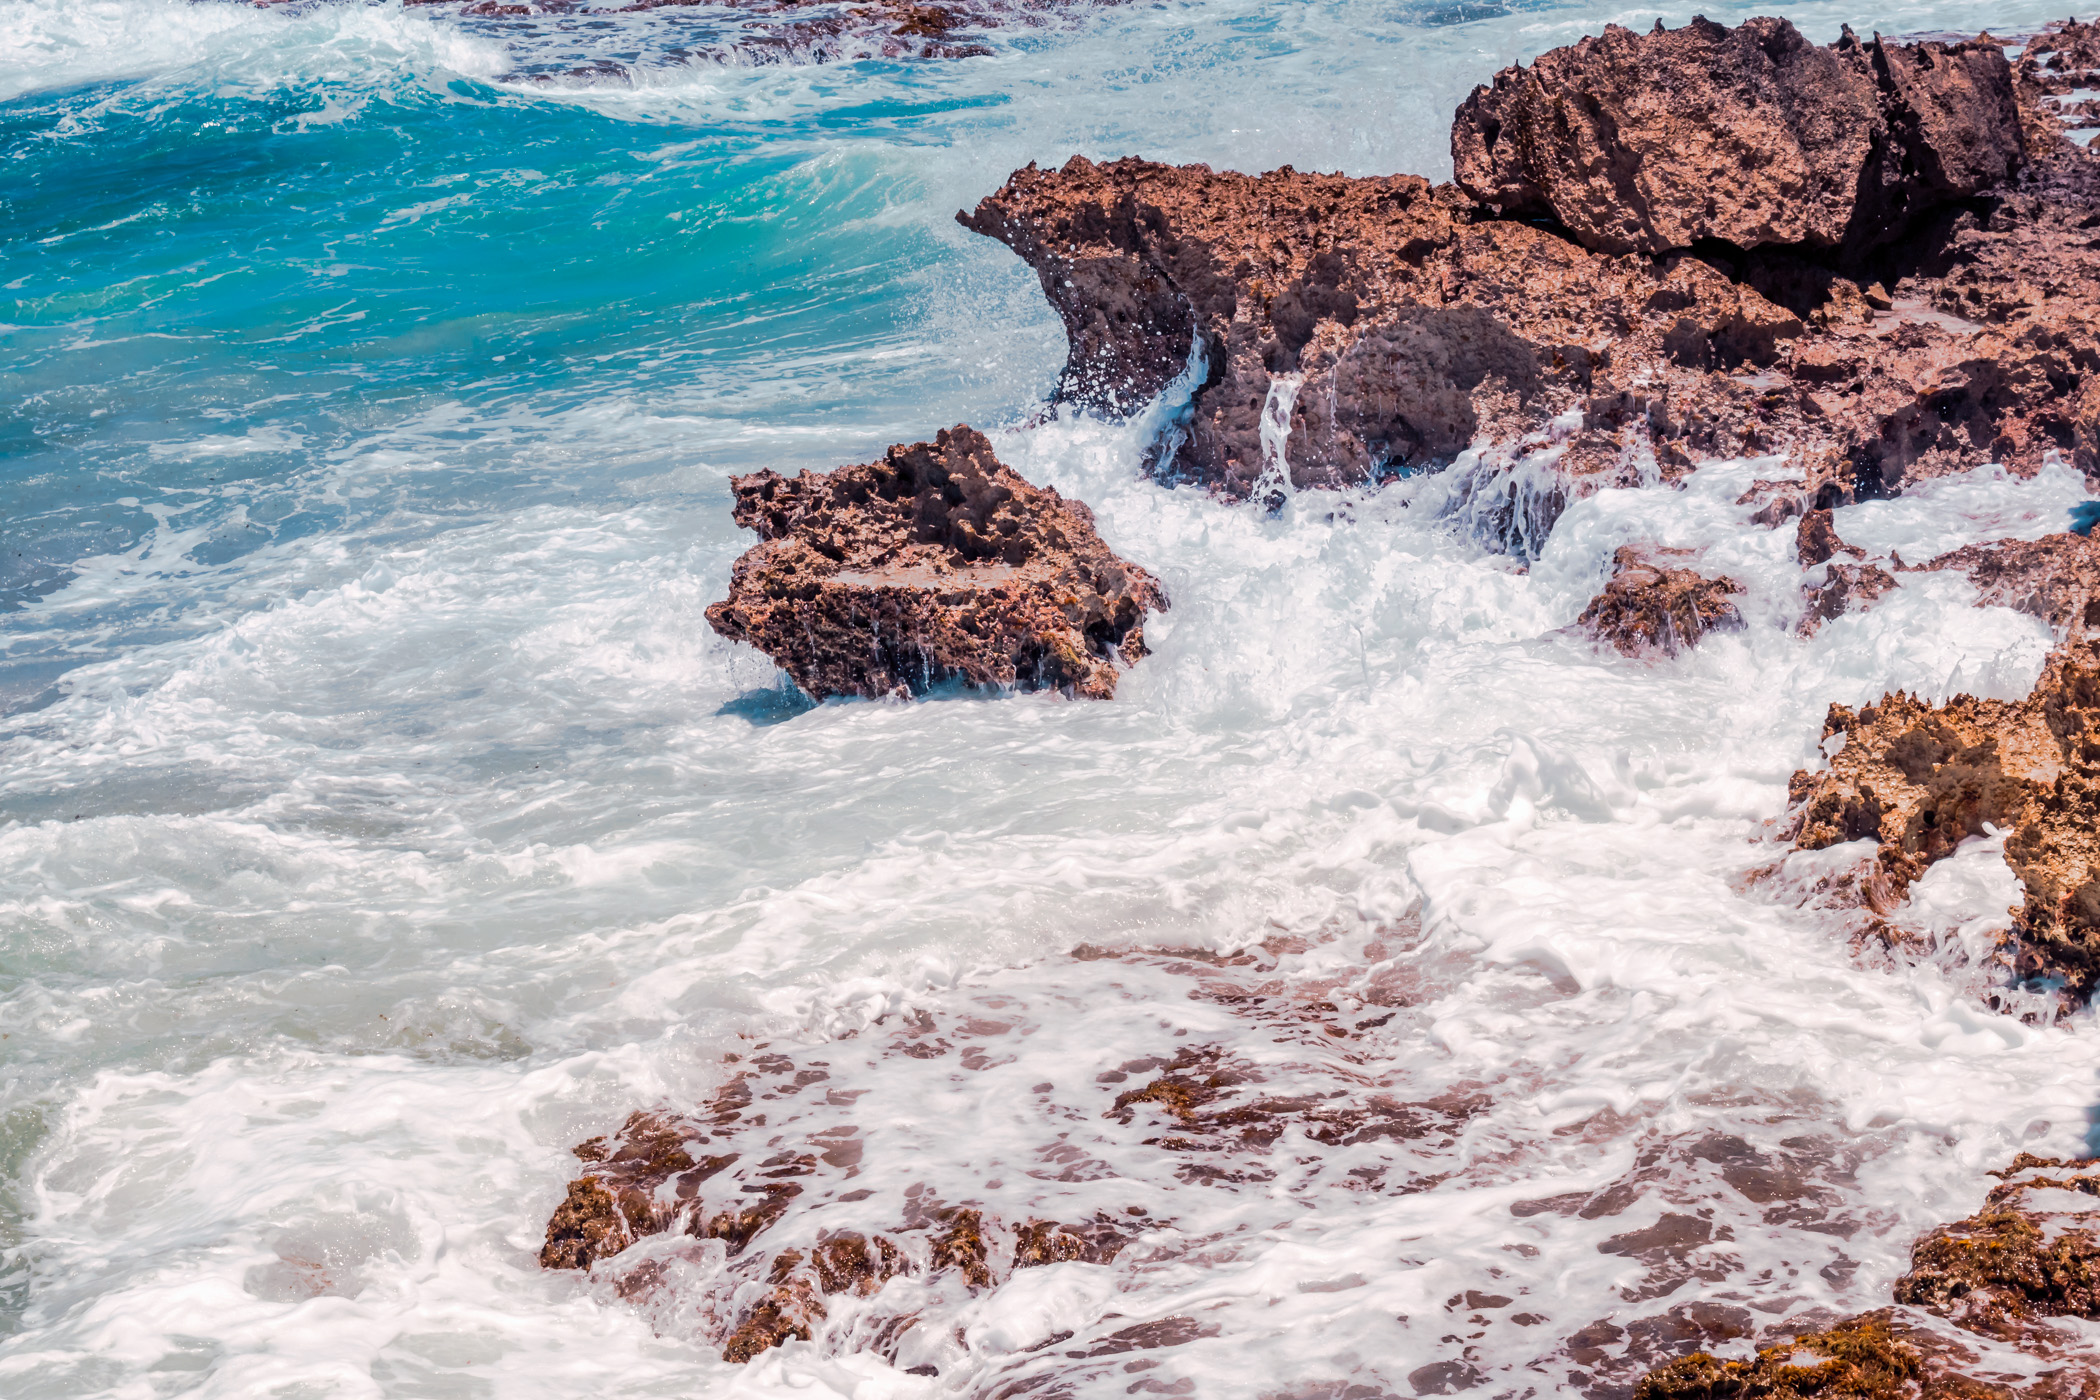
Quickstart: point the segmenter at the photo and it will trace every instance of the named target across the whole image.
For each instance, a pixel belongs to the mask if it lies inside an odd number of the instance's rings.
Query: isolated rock
[[[1577,625],[1629,657],[1659,652],[1673,657],[1697,645],[1709,631],[1740,629],[1743,621],[1730,598],[1741,591],[1740,585],[1727,577],[1709,578],[1689,568],[1664,566],[1659,560],[1686,552],[1667,550],[1644,551],[1630,546],[1615,551],[1615,573],[1603,592],[1589,603]]]
[[[1165,610],[1166,595],[1152,575],[1118,558],[1100,539],[1086,505],[1032,485],[998,461],[983,434],[960,425],[930,442],[892,448],[881,462],[788,478],[768,470],[735,479],[735,519],[762,539],[733,566],[731,596],[706,611],[716,632],[767,651],[811,697],[902,695],[953,679],[984,687],[1053,688],[1096,699],[1113,696],[1119,669],[1145,655],[1141,628],[1147,610]]]
[[[1803,245],[1856,257],[1900,234],[1917,213],[2003,183],[2022,159],[2021,128],[2010,66],[1996,44],[1861,44],[1849,31],[1828,49],[1811,44],[1785,19],[1755,18],[1734,29],[1700,18],[1683,28],[1640,35],[1618,26],[1504,72],[1466,99],[1453,123],[1452,148],[1458,183],[1472,197],[1506,215],[1555,218],[1586,246],[1605,253],[1663,253],[1712,239],[1738,246]]]
[[[1797,557],[1803,566],[1822,564],[1841,554],[1857,559],[1864,557],[1864,552],[1843,542],[1836,532],[1833,512],[1826,508],[1812,510],[1804,514],[1797,529]]]

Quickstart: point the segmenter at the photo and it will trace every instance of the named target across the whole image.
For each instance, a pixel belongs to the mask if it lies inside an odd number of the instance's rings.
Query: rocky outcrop
[[[2067,131],[2100,127],[2100,101],[2073,95],[2100,86],[2100,24],[2073,20],[2053,23],[2028,39],[2015,66],[2015,76],[2032,114],[2029,130],[2030,143],[2061,137]]]
[[[1742,591],[1739,584],[1727,577],[1711,578],[1685,567],[1669,567],[1660,560],[1688,555],[1686,551],[1656,549],[1644,551],[1628,545],[1615,553],[1613,578],[1580,616],[1577,626],[1629,657],[1659,653],[1673,657],[1695,646],[1709,631],[1741,629],[1743,622],[1730,597]]]
[[[1127,412],[1153,399],[1193,363],[1198,376],[1190,412],[1159,460],[1163,474],[1190,476],[1236,498],[1255,494],[1264,477],[1293,488],[1336,487],[1447,464],[1478,441],[1550,451],[1568,480],[1621,484],[1673,474],[1711,444],[1763,441],[1763,418],[1735,391],[1680,399],[1676,393],[1725,369],[1773,365],[1804,326],[1798,315],[1696,258],[1656,266],[1599,258],[1555,235],[1521,224],[1480,219],[1454,190],[1404,175],[1363,179],[1280,170],[1260,177],[1127,159],[1103,166],[1076,157],[1056,172],[1027,167],[961,221],[1008,244],[1033,265],[1066,326],[1070,351],[1057,396],[1102,412]]]
[[[1130,160],[1023,169],[960,221],[1009,245],[1033,267],[1069,338],[1057,399],[1110,415],[1133,412],[1191,372],[1191,401],[1158,448],[1156,469],[1237,498],[1359,483],[1446,466],[1470,451],[1500,473],[1491,491],[1542,468],[1558,504],[1601,486],[1672,480],[1700,459],[1787,452],[1808,464],[1803,505],[1829,507],[1897,491],[1905,481],[1994,462],[2031,474],[2055,451],[2100,471],[2100,248],[2100,176],[2090,154],[2062,139],[2005,178],[2023,119],[1990,46],[1876,45],[1804,52],[1824,67],[1866,64],[1879,84],[1925,83],[1902,130],[1947,152],[1882,194],[1876,236],[1843,271],[1795,245],[1746,249],[1711,242],[1650,257],[1601,254],[1552,229],[1496,217],[1458,189],[1404,176],[1354,178],[1282,169],[1258,176]],[[1666,103],[1629,108],[1619,139],[1664,140],[1675,119]],[[1882,141],[1898,107],[1860,108],[1849,140]],[[1944,202],[1988,175],[2002,182],[1974,199]],[[1737,182],[1700,180],[1698,199]]]
[[[1029,483],[997,460],[986,437],[960,425],[930,442],[892,448],[881,462],[788,478],[768,470],[735,479],[735,519],[762,539],[734,564],[730,597],[706,611],[717,633],[767,651],[811,697],[900,695],[954,680],[980,687],[1055,689],[1090,698],[1112,697],[1120,669],[1145,655],[1142,628],[1146,612],[1167,608],[1165,593],[1151,574],[1118,558],[1101,540],[1086,505]]]
[[[2016,1395],[2051,1400],[2088,1396],[2100,1387],[2100,1377],[2083,1336],[2049,1322],[2057,1318],[2100,1319],[2100,1177],[2085,1172],[2097,1159],[2053,1160],[2022,1153],[1999,1177],[1976,1216],[1930,1231],[1913,1245],[1910,1270],[1893,1285],[1895,1308],[1883,1308],[1764,1347],[1751,1358],[1725,1361],[1701,1351],[1650,1372],[1634,1390],[1634,1400],[1720,1400],[1724,1397],[1854,1396],[1877,1400],[1927,1400],[1932,1397]],[[2011,1374],[1990,1355],[2004,1346],[2020,1363]],[[2008,1384],[2032,1376],[2016,1390]]]
[[[1458,183],[1472,198],[1508,216],[1554,218],[1585,246],[1601,252],[1659,254],[1715,239],[1742,248],[1801,245],[1852,260],[1900,235],[1919,213],[2000,185],[2022,162],[2021,126],[2010,65],[1995,43],[1862,44],[1849,32],[1828,48],[1812,45],[1784,18],[1754,18],[1734,29],[1700,18],[1683,28],[1640,35],[1618,26],[1500,73],[1459,107],[1451,144]]]
[[[1890,912],[1919,873],[1989,826],[2007,832],[2006,859],[2027,893],[2014,925],[2015,969],[2023,978],[2055,978],[2069,1000],[2084,1001],[2100,982],[2100,643],[2079,637],[2058,649],[2028,700],[1988,700],[1962,695],[1936,707],[1900,693],[1856,710],[1833,704],[1824,725],[1824,750],[1838,749],[1824,770],[1795,773],[1790,790],[1800,849],[1818,849],[1857,839],[1878,842],[1875,869],[1863,883],[1867,904],[1881,915]]]
[[[1973,1331],[2017,1338],[2037,1319],[2053,1317],[2100,1318],[2100,1183],[2100,1176],[2080,1170],[2096,1166],[2096,1159],[2045,1159],[2023,1153],[2009,1169],[1991,1174],[2001,1179],[1976,1216],[1931,1231],[1913,1246],[1910,1271],[1895,1283],[1896,1302],[1926,1309]]]
[[[1874,564],[1831,561],[1825,564],[1801,586],[1806,607],[1796,632],[1804,636],[1814,635],[1824,624],[1850,612],[1863,612],[1898,586],[1892,573]]]

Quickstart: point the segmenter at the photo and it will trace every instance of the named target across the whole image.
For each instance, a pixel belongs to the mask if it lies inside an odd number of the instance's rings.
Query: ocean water
[[[1612,491],[1570,509],[1527,569],[1448,513],[1456,476],[1288,500],[1275,515],[1143,481],[1137,465],[1159,412],[1120,426],[1042,413],[1064,346],[1028,270],[951,220],[1022,163],[1085,155],[1448,176],[1448,111],[1498,68],[1601,26],[1691,15],[1566,4],[1143,3],[987,37],[993,55],[943,64],[738,60],[738,16],[710,10],[509,19],[383,6],[0,0],[0,1392],[10,1396],[990,1395],[1026,1363],[1074,1392],[1278,1396],[1613,1393],[1635,1361],[1691,1345],[1655,1318],[1696,1306],[1769,1322],[1878,1305],[1924,1226],[1969,1212],[2014,1150],[2082,1150],[2100,1091],[2090,1016],[2029,1022],[1984,1011],[1976,956],[2019,896],[1990,839],[1934,870],[1901,918],[1937,951],[1901,959],[1856,950],[1814,880],[1853,852],[1789,859],[1771,836],[1790,772],[1814,761],[1824,707],[1885,692],[2024,694],[2053,639],[1936,573],[1801,640],[1791,534],[1747,527],[1742,492],[1799,470],[1781,459],[1703,465],[1684,491]],[[839,1327],[740,1368],[719,1361],[707,1327],[534,1261],[578,1142],[650,1103],[697,1104],[757,1041],[859,1068],[894,1137],[865,1155],[871,1182],[1046,1212],[1124,1182],[1148,1232],[1116,1262],[1016,1274],[984,1299],[929,1302],[957,1339],[914,1377]],[[803,704],[764,657],[715,639],[701,616],[747,541],[728,520],[730,474],[857,462],[961,420],[984,427],[1017,470],[1092,503],[1109,543],[1162,577],[1174,601],[1113,703],[953,695],[910,704]],[[1391,1177],[1192,1184],[1101,1114],[1118,1075],[1178,1038],[1293,1074],[1479,1101],[1444,1147],[1378,1149]],[[1566,632],[1629,540],[1687,548],[1744,582],[1746,627],[1674,662],[1630,663]],[[2021,482],[1991,468],[1838,513],[1841,535],[1915,562],[1967,542],[2052,532],[2084,484],[2060,466]],[[1304,1002],[1404,1010],[1337,1059],[1190,999],[1155,948],[1254,952]],[[1033,1029],[1003,1088],[955,1089],[948,1064],[877,1053],[889,1017],[965,1018],[994,1004]],[[1806,32],[2016,29],[2059,16],[2044,5],[1791,8]],[[1038,1080],[1099,1138],[1088,1180],[994,1190],[991,1164],[1043,1151],[1050,1118],[1018,1106]],[[1040,1341],[1186,1316],[1213,1330],[1142,1369],[1083,1377]],[[1713,1242],[1642,1263],[1637,1235],[1690,1212]],[[1468,1289],[1526,1299],[1462,1326]]]

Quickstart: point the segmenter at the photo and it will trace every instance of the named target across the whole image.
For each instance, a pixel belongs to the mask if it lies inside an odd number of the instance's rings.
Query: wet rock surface
[[[1907,1400],[1938,1396],[2084,1397],[2100,1392],[2100,1370],[2083,1335],[2052,1320],[2100,1318],[2100,1178],[2087,1173],[2095,1159],[2048,1159],[2023,1153],[2002,1172],[1976,1216],[1928,1231],[1912,1248],[1910,1268],[1892,1287],[1895,1305],[1761,1347],[1753,1357],[1722,1360],[1703,1350],[1647,1374],[1633,1392],[1637,1400],[1717,1400],[1721,1397],[1860,1396]]]
[[[2100,976],[2100,696],[2100,644],[2080,637],[2058,648],[2030,698],[2015,702],[1960,695],[1940,706],[1899,693],[1857,710],[1833,704],[1824,727],[1824,751],[1837,750],[1825,769],[1796,773],[1790,791],[1799,849],[1820,849],[1851,841],[1877,842],[1872,871],[1861,880],[1862,899],[1877,915],[1892,912],[1914,879],[1969,837],[2007,830],[2006,859],[2027,893],[2011,934],[2013,971],[2021,979],[2047,979],[2075,1003],[2090,997]],[[2027,551],[2045,557],[2062,551]]]
[[[1765,17],[1731,28],[1706,20],[1642,35],[1618,26],[1500,73],[1461,105],[1452,130],[1457,182],[1472,198],[1509,216],[1555,218],[1580,244],[1600,252],[1660,254],[1716,239],[1742,249],[1799,245],[1854,258],[1900,235],[1918,213],[1999,185],[2018,168],[2024,153],[2012,69],[1994,42],[1904,44],[1860,41],[1849,32],[1828,48],[1811,44],[1785,19]]]
[[[1809,463],[1801,505],[1824,508],[1897,492],[1905,482],[1997,461],[2028,475],[2058,452],[2093,470],[2100,441],[2100,345],[2092,309],[2100,304],[2100,181],[2092,155],[2041,125],[1994,45],[1857,45],[1813,60],[1849,72],[1862,63],[1891,83],[1929,80],[1950,110],[1904,127],[1969,155],[1895,187],[1903,213],[1877,216],[1875,239],[1843,267],[1799,241],[1755,247],[1714,241],[1652,255],[1598,253],[1562,229],[1498,217],[1459,188],[1402,176],[1355,178],[1282,169],[1258,176],[1130,159],[1020,170],[960,222],[1013,248],[1034,270],[1069,336],[1058,399],[1109,415],[1133,412],[1190,372],[1191,404],[1159,446],[1156,469],[1238,498],[1353,484],[1466,462],[1483,492],[1534,495],[1546,527],[1563,503],[1598,487],[1671,481],[1701,460],[1785,452]],[[1621,138],[1666,141],[1675,121],[1665,105],[1630,111]],[[1845,140],[1872,145],[1896,108],[1861,107]]]
[[[1589,603],[1576,625],[1628,656],[1659,654],[1672,657],[1695,646],[1709,631],[1741,629],[1742,619],[1730,597],[1741,592],[1741,586],[1727,577],[1708,577],[1688,567],[1671,567],[1668,560],[1685,552],[1625,546],[1616,551],[1613,576],[1603,592]]]
[[[746,1362],[793,1343],[826,1357],[865,1352],[962,1395],[994,1396],[1053,1386],[1100,1393],[1189,1393],[1199,1378],[1246,1364],[1247,1337],[1323,1324],[1338,1304],[1360,1305],[1362,1231],[1411,1271],[1441,1265],[1433,1291],[1415,1273],[1402,1309],[1373,1308],[1381,1340],[1351,1381],[1382,1394],[1447,1393],[1500,1378],[1603,1399],[1628,1394],[1643,1372],[1703,1346],[1771,1338],[1789,1317],[1815,1318],[1789,1277],[1848,1277],[1853,1239],[1886,1228],[1858,1172],[1892,1145],[1887,1131],[1848,1131],[1813,1095],[1697,1090],[1697,1118],[1599,1110],[1542,1137],[1526,1129],[1537,1069],[1521,1060],[1474,1079],[1432,1048],[1467,972],[1425,945],[1419,925],[1405,919],[1373,936],[1280,937],[1239,950],[1094,948],[973,977],[949,990],[845,1004],[803,1041],[753,1044],[729,1057],[710,1100],[648,1110],[576,1148],[582,1169],[548,1224],[548,1265],[587,1271],[592,1290],[638,1308],[654,1328]],[[1495,1244],[1476,1259],[1436,1262],[1410,1254],[1410,1212],[1480,1211]],[[580,1249],[569,1202],[603,1199],[628,1222]],[[1488,1337],[1491,1352],[1529,1364],[1493,1374],[1474,1359]],[[1568,1302],[1602,1293],[1617,1303],[1602,1319]],[[1203,1286],[1222,1276],[1265,1280],[1250,1292]],[[1038,1300],[1085,1299],[1066,1313]]]
[[[1145,655],[1142,630],[1145,614],[1167,608],[1165,592],[1149,573],[1120,559],[1101,541],[1086,505],[1032,485],[997,460],[989,440],[971,428],[957,426],[928,443],[893,447],[881,462],[789,477],[768,471],[734,479],[736,521],[762,538],[733,568],[730,598],[707,609],[716,632],[767,651],[811,697],[908,695],[945,682],[1023,690],[1056,689],[1087,698],[1111,698],[1121,669]]]

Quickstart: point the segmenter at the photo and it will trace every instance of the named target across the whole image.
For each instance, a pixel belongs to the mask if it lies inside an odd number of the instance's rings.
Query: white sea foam
[[[1218,1335],[1114,1385],[1190,1380],[1202,1395],[1335,1394],[1346,1383],[1404,1392],[1425,1366],[1521,1382],[1583,1324],[1641,1324],[1688,1302],[1780,1316],[1879,1303],[1917,1230],[1975,1207],[1981,1171],[2021,1147],[2080,1148],[2100,1064],[2087,1016],[2036,1027],[1982,1011],[1962,967],[2004,922],[2010,880],[1997,842],[1978,841],[1922,881],[1906,915],[1947,957],[1858,961],[1836,914],[1763,877],[1789,773],[1814,761],[1824,708],[1884,692],[2023,694],[2052,640],[2035,619],[1974,604],[1962,578],[1911,572],[1883,603],[1800,640],[1791,533],[1755,530],[1736,498],[1786,462],[1709,463],[1678,489],[1607,492],[1572,505],[1528,568],[1465,534],[1436,478],[1344,495],[1297,493],[1274,516],[1140,478],[1147,428],[1061,419],[996,437],[1017,469],[1091,503],[1111,544],[1162,576],[1174,601],[1112,704],[1029,697],[798,707],[764,658],[714,639],[702,618],[740,548],[720,477],[760,461],[825,466],[967,417],[1009,419],[1051,380],[1062,347],[1025,271],[943,221],[1025,159],[1132,152],[1237,165],[1439,170],[1447,107],[1496,65],[1593,29],[1602,12],[1536,14],[1435,30],[1332,6],[1129,8],[1078,34],[927,74],[663,68],[638,89],[517,92],[640,122],[637,151],[662,152],[664,124],[801,119],[883,96],[1001,99],[984,123],[813,135],[772,193],[783,208],[890,182],[866,220],[920,225],[943,258],[889,288],[913,308],[901,333],[833,348],[739,349],[674,386],[425,403],[332,448],[285,428],[168,435],[162,461],[301,451],[315,497],[410,504],[210,566],[180,492],[142,544],[90,559],[17,629],[88,651],[117,604],[183,621],[71,672],[58,699],[0,729],[1,1241],[20,1241],[0,1335],[0,1389],[12,1395],[936,1395],[946,1384],[821,1339],[729,1368],[703,1339],[533,1258],[579,1141],[648,1103],[697,1104],[750,1036],[826,1058],[888,1100],[869,1176],[981,1189],[983,1159],[1041,1147],[1033,1084],[1055,1079],[1163,1225],[1112,1268],[1067,1264],[951,1306],[963,1339],[928,1359],[973,1385],[1045,1337],[1199,1313]],[[1071,946],[1241,948],[1296,934],[1310,945],[1278,974],[1345,993],[1371,942],[1416,924],[1378,962],[1423,984],[1364,1074],[1491,1088],[1474,1137],[1431,1164],[1449,1183],[1402,1194],[1307,1175],[1302,1196],[1194,1189],[1098,1113],[1098,1074],[1158,1053],[1176,1029],[1291,1059],[1156,965],[1067,959]],[[0,9],[12,87],[190,70],[198,86],[396,63],[436,87],[510,63],[500,41],[382,8],[278,14],[127,2]],[[1566,631],[1625,542],[1677,546],[1742,582],[1746,627],[1673,662],[1629,662]],[[2057,468],[2024,483],[1989,469],[1837,513],[1840,534],[1914,564],[1969,541],[2046,532],[2082,484]],[[882,1058],[871,1025],[909,1010],[966,1018],[994,997],[1030,1015],[1031,1048],[956,1110],[945,1063]],[[444,516],[409,491],[507,453],[631,472],[621,486]],[[1791,1153],[1850,1236],[1792,1226],[1688,1155],[1711,1135]],[[1672,1210],[1713,1211],[1738,1263],[1642,1301],[1638,1261],[1598,1248]],[[1615,1213],[1512,1206],[1608,1188],[1655,1168]],[[2005,22],[2001,12],[1933,5],[1882,20],[1885,29]],[[1490,1283],[1515,1302],[1476,1327],[1446,1302]],[[857,411],[795,418],[811,399]]]

